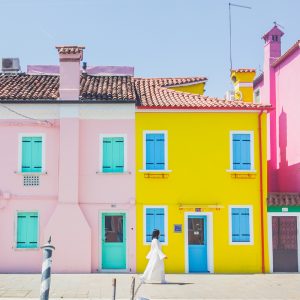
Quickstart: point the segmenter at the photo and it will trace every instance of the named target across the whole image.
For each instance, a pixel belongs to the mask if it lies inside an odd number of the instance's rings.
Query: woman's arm
[[[166,256],[160,249],[158,243],[159,243],[157,239],[153,239],[152,241],[154,248],[157,252],[159,257],[161,260],[165,258],[166,258]]]

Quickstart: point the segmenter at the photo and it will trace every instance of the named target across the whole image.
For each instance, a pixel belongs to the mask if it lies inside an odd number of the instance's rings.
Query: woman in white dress
[[[162,252],[160,243],[158,239],[160,234],[159,230],[155,229],[154,229],[152,234],[152,238],[151,247],[150,251],[146,257],[149,261],[145,270],[142,276],[141,277],[141,282],[144,283],[147,281],[158,281],[162,283],[166,283],[165,277],[164,266],[164,260],[168,257]]]

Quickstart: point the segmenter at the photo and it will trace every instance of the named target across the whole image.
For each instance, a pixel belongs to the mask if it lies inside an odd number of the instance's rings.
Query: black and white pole
[[[52,251],[55,250],[55,247],[51,245],[51,235],[47,243],[40,248],[43,249],[43,254],[42,275],[41,283],[40,296],[40,300],[48,300],[49,298],[50,283],[51,275],[52,254]]]

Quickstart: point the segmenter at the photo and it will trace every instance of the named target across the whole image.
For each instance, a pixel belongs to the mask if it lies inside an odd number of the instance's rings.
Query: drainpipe
[[[261,110],[258,116],[258,120],[259,140],[259,158],[260,178],[260,203],[261,223],[261,236],[262,246],[261,250],[262,262],[262,273],[265,273],[265,251],[264,232],[264,196],[263,198],[264,193],[263,188],[263,171],[262,152],[262,125],[261,127],[263,110]]]

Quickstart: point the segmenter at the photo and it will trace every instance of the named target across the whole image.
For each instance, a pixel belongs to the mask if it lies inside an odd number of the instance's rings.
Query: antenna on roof
[[[284,27],[276,22],[277,21],[272,22],[274,23],[274,25],[279,27],[283,29],[284,29]]]
[[[229,38],[230,46],[229,44],[230,48],[230,72],[232,69],[232,35],[231,22],[232,24],[231,17],[231,6],[240,8],[251,9],[251,7],[242,5],[236,4],[229,2]]]

